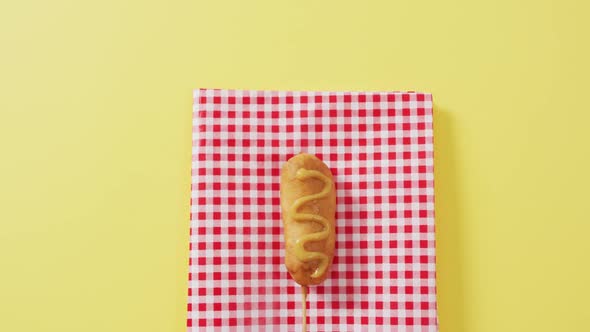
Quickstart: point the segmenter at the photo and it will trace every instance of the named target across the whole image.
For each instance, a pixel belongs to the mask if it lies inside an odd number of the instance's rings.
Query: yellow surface
[[[590,10],[588,1],[310,1],[137,1],[21,0],[1,2],[0,14],[0,331],[102,331],[184,331],[186,293],[191,113],[191,90],[196,87],[287,89],[424,90],[435,95],[436,192],[440,326],[442,332],[590,331],[590,257],[588,202],[590,183],[590,112],[588,102]]]

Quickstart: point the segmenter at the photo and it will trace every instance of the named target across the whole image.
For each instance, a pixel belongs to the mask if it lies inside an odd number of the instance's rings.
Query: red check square
[[[322,285],[310,287],[308,299],[308,331],[360,331],[437,332],[435,261],[432,98],[430,94],[411,92],[303,92],[201,89],[194,91],[189,295],[187,331],[301,331],[300,287],[291,279],[283,263],[284,250],[279,200],[279,175],[282,164],[296,153],[305,152],[314,154],[324,161],[333,172],[337,190],[336,230],[337,234],[335,258],[328,278]]]

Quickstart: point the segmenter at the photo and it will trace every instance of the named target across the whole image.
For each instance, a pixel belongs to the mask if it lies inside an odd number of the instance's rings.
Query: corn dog
[[[280,191],[285,244],[286,249],[285,258],[285,264],[290,274],[295,281],[302,286],[315,285],[319,284],[325,280],[332,263],[335,244],[335,214],[336,204],[335,187],[332,175],[329,169],[320,159],[310,154],[303,153],[293,157],[286,162],[282,169]]]

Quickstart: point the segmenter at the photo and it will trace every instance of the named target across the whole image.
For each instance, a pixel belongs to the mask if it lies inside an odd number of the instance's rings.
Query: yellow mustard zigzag
[[[317,268],[311,276],[313,278],[321,277],[326,271],[329,262],[329,258],[325,253],[308,251],[304,248],[306,243],[320,241],[327,239],[329,235],[329,221],[321,215],[306,213],[301,213],[297,212],[302,206],[311,201],[326,198],[332,189],[332,180],[320,172],[315,170],[309,170],[301,168],[297,172],[295,177],[299,180],[304,181],[308,179],[313,178],[321,180],[324,184],[322,191],[318,193],[305,196],[298,198],[289,209],[289,214],[292,220],[299,222],[304,222],[309,221],[318,223],[323,226],[323,230],[319,232],[308,234],[296,240],[295,247],[295,255],[301,262],[321,261]]]

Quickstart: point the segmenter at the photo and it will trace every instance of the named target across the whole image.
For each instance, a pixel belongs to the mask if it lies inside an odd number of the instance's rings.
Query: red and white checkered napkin
[[[309,331],[437,331],[435,282],[432,99],[429,93],[359,93],[248,91],[201,89],[194,92],[190,265],[188,316],[188,331],[301,331],[301,289],[290,277],[283,263],[284,250],[279,197],[279,175],[282,164],[298,152],[310,152],[323,160],[333,172],[337,189],[336,252],[330,275],[322,285],[310,287],[308,302]]]

